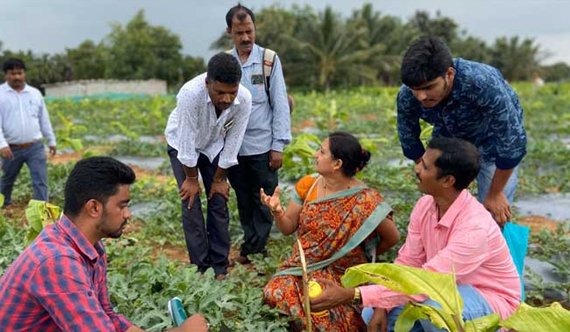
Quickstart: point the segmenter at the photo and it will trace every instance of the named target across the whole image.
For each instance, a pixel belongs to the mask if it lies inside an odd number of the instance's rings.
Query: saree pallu
[[[329,259],[345,246],[357,231],[366,223],[368,227],[374,224],[371,237],[375,235],[375,229],[386,217],[388,212],[374,213],[379,205],[383,200],[382,196],[375,190],[362,186],[334,194],[324,198],[305,203],[301,212],[297,236],[301,242],[308,266]],[[305,318],[302,295],[303,291],[301,276],[288,274],[288,271],[298,270],[301,265],[298,247],[294,245],[291,257],[282,264],[275,275],[264,288],[264,299],[267,304],[278,309],[282,313],[291,317],[297,328],[305,329]],[[361,317],[361,309],[354,305],[342,305],[328,310],[328,316],[311,315],[314,331],[366,331],[366,326]],[[309,279],[328,279],[340,284],[340,278],[349,267],[368,262],[363,246],[358,244],[345,255],[324,267],[316,269],[309,273]]]

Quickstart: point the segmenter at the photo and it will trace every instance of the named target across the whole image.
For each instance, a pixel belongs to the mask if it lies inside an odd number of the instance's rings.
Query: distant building
[[[94,96],[118,94],[133,95],[141,94],[150,95],[159,95],[167,93],[167,82],[162,80],[153,79],[149,80],[84,80],[63,82],[41,85],[45,90],[45,97],[73,97]]]
[[[545,81],[540,76],[538,73],[534,73],[533,76],[532,81],[533,85],[537,87],[541,87],[545,85]]]

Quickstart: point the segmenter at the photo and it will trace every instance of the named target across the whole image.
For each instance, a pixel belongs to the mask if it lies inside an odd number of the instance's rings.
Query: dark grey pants
[[[229,215],[226,200],[220,195],[214,195],[207,203],[207,216],[205,222],[202,210],[200,197],[197,195],[191,209],[188,209],[188,200],[183,200],[181,204],[183,229],[191,263],[197,265],[199,271],[203,272],[211,266],[216,274],[227,274],[228,258],[230,245],[229,226]],[[219,156],[212,162],[204,155],[200,153],[197,165],[204,185],[207,196],[210,191],[213,179],[217,166]],[[177,150],[168,145],[168,154],[179,189],[185,178],[183,167],[177,157]]]
[[[11,204],[11,197],[13,186],[20,171],[25,163],[30,171],[33,190],[33,199],[48,201],[48,190],[47,159],[43,142],[39,141],[26,148],[15,148],[11,149],[14,157],[13,159],[6,159],[2,158],[2,168],[3,172],[0,187],[0,191],[4,196],[5,200],[4,205]]]
[[[269,168],[269,152],[260,155],[244,156],[239,156],[238,159],[239,164],[230,168],[228,174],[229,180],[236,194],[241,225],[244,233],[244,241],[241,247],[240,254],[244,256],[251,254],[266,252],[266,246],[273,221],[268,208],[261,204],[259,191],[263,186],[265,193],[272,195],[278,183],[278,173]]]

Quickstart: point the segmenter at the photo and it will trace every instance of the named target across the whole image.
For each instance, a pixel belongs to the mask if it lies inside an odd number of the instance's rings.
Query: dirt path
[[[529,226],[531,230],[531,234],[536,234],[542,230],[542,229],[546,229],[551,232],[555,232],[557,228],[561,223],[543,216],[537,215],[531,215],[529,216],[519,217],[516,222],[517,223],[523,225]]]
[[[58,154],[54,156],[50,156],[48,160],[49,163],[54,165],[67,164],[65,163],[76,162],[82,158],[81,152],[71,152],[73,153]],[[135,172],[137,178],[146,177],[153,177],[157,179],[160,183],[164,183],[171,178],[170,177],[157,173],[157,171],[147,170],[133,165],[129,165]]]

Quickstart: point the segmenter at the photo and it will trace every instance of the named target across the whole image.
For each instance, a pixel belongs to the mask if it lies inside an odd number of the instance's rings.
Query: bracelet
[[[198,175],[194,176],[188,176],[187,174],[186,178],[190,180],[198,180]]]
[[[352,300],[352,304],[357,305],[361,305],[362,303],[362,301],[361,292],[359,288],[355,288],[354,291],[354,295]]]

